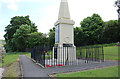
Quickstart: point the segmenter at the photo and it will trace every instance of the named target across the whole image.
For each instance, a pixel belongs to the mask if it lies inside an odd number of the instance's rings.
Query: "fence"
[[[94,47],[81,47],[76,50],[78,50],[77,53],[77,59],[81,59],[86,60],[85,63],[88,63],[88,61],[96,61],[100,62],[100,61],[104,62],[104,55],[103,46],[96,46]]]
[[[104,57],[103,46],[87,47],[77,47],[77,50],[75,51],[76,48],[70,47],[58,47],[42,46],[37,46],[39,47],[34,47],[31,52],[31,58],[37,62],[38,63],[44,66],[45,67],[62,66],[73,65],[77,65],[83,63],[94,62],[92,61],[97,62],[102,62],[104,61]],[[70,54],[72,54],[72,52],[76,52],[76,57],[74,60],[71,56],[70,58]]]

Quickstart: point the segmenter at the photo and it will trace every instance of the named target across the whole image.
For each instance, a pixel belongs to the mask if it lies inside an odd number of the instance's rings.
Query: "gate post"
[[[104,55],[103,44],[102,47],[102,58],[103,56],[102,62],[104,62]]]

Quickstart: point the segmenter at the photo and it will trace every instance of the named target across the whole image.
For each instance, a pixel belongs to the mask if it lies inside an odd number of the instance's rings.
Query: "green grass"
[[[4,63],[0,63],[0,67],[4,67],[6,71],[5,70],[4,76],[7,77],[16,77],[20,76],[21,73],[19,69],[20,69],[19,66],[19,62],[17,61],[19,57],[19,55],[26,55],[30,57],[31,56],[30,52],[10,52],[8,53],[7,53],[5,58],[3,59],[4,61]]]
[[[62,74],[57,74],[56,77],[118,77],[118,66],[114,67],[112,67],[101,69],[91,70],[78,72],[72,73],[65,73],[67,74],[61,73]]]
[[[118,60],[118,46],[114,46],[104,45],[103,49],[104,51],[104,59],[107,60]],[[77,48],[76,53],[77,56],[80,56],[80,50],[81,49]],[[86,54],[84,51],[84,55],[81,56],[85,57],[85,53]],[[83,50],[85,49],[82,50],[85,51],[87,49]],[[120,60],[120,59],[119,58],[119,60]]]
[[[112,46],[108,47],[104,47],[104,53],[105,55],[104,56],[106,60],[118,60],[118,46]],[[119,60],[120,60],[120,59],[119,58]]]
[[[116,46],[118,44],[116,43],[112,43],[108,44],[98,44],[92,45],[82,46],[84,47],[88,47],[99,46],[103,45],[103,47]]]
[[[3,46],[5,43],[5,41],[0,39],[0,46]]]
[[[14,52],[10,52],[8,53],[7,53],[5,58],[3,59],[4,61],[4,63],[0,63],[0,67],[4,66],[2,67],[7,66],[8,66],[13,63],[16,62],[19,57],[19,55],[25,55],[30,56],[30,52],[18,52],[12,53]]]
[[[18,77],[21,76],[20,67],[19,66],[19,62],[16,62],[10,65],[10,66],[6,68],[5,73],[4,72],[3,77]],[[5,78],[5,79],[6,79],[7,78]]]

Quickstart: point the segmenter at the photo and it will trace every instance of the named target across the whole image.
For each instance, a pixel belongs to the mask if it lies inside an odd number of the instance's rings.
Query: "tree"
[[[51,30],[50,28],[49,34],[48,41],[49,39],[49,44],[50,46],[54,46],[55,42],[55,28],[54,26]]]
[[[13,41],[16,47],[16,50],[14,51],[24,51],[26,47],[25,44],[25,39],[26,41],[25,36],[31,32],[31,27],[27,25],[22,25],[19,27],[20,28],[16,30],[16,33],[14,33],[12,41]]]
[[[101,35],[102,32],[104,23],[101,17],[99,16],[101,15],[95,14],[94,14],[90,17],[85,18],[82,22],[81,20],[81,24],[80,22],[82,29],[83,27],[83,31],[87,37],[86,41],[88,41],[88,44],[98,44],[102,42],[101,40],[102,38],[102,33]]]
[[[36,32],[28,34],[25,36],[26,41],[25,42],[26,48],[32,48],[36,46],[40,46],[38,45],[42,46],[47,45],[48,39],[47,41],[46,35],[40,32]]]
[[[105,22],[103,35],[104,41],[102,42],[107,43],[112,43],[120,41],[119,38],[120,33],[119,32],[119,28],[118,21],[116,20],[111,20],[107,22]]]
[[[87,37],[87,36],[83,31],[82,27],[75,27],[74,30],[74,42],[76,46],[81,46],[86,45],[88,41],[86,41]]]
[[[26,25],[26,24],[31,27],[31,32],[29,33],[37,32],[37,26],[35,26],[35,24],[31,22],[31,19],[30,21],[29,16],[24,16],[26,17],[20,16],[16,16],[12,18],[11,19],[10,24],[9,25],[5,27],[5,30],[6,34],[4,36],[6,42],[6,46],[5,44],[6,51],[14,51],[16,49],[15,46],[15,42],[12,41],[14,33],[16,33],[16,30],[20,28],[21,25]]]

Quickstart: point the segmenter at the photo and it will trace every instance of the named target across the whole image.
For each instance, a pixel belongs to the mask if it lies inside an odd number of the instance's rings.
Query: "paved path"
[[[45,73],[44,69],[34,63],[32,63],[34,62],[30,60],[30,59],[23,55],[24,56],[19,57],[21,58],[21,63],[22,67],[23,77],[47,77],[49,76]]]
[[[112,66],[117,66],[118,64],[118,62],[114,61],[107,61],[100,63],[96,63],[92,64],[94,63],[83,64],[75,66],[71,66],[61,67],[45,68],[44,69],[34,63],[33,62],[33,61],[28,58],[27,57],[23,55],[24,56],[20,56],[22,68],[23,70],[22,69],[23,75],[23,77],[50,77],[47,75],[55,73],[68,72],[80,71],[92,69],[105,67]]]

